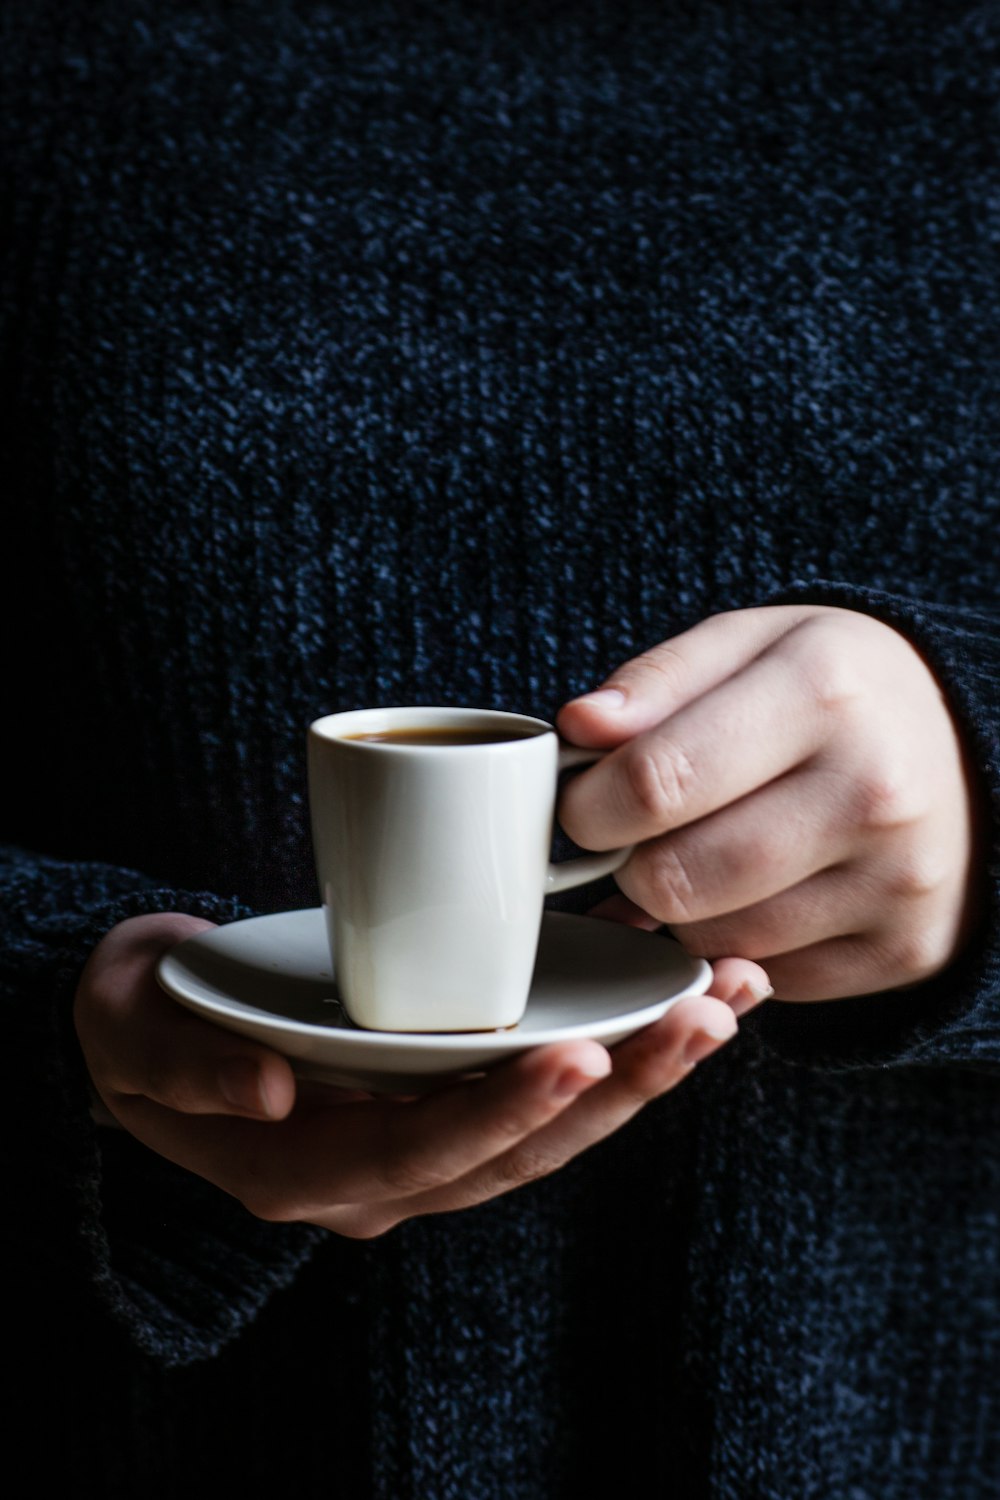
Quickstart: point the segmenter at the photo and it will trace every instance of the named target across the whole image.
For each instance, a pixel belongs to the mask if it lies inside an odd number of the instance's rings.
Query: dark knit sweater
[[[37,1478],[69,1461],[80,1492],[174,1498],[216,1477],[228,1493],[549,1500],[581,1491],[737,1500],[979,1500],[1000,1493],[1000,983],[997,521],[1000,486],[1000,18],[992,4],[917,0],[572,0],[7,0],[0,25],[8,225],[2,332],[9,730],[0,937],[5,1033],[5,1291],[25,1330],[7,1360],[47,1440],[22,1444]],[[413,1223],[368,1246],[254,1219],[222,1193],[92,1121],[69,1005],[85,954],[124,915],[176,907],[218,919],[316,903],[305,820],[304,728],[319,712],[387,702],[474,702],[547,715],[621,661],[714,611],[804,596],[881,615],[925,652],[949,697],[982,789],[984,925],[954,967],[918,991],[756,1013],[733,1044],[625,1129],[554,1177],[474,1211]]]

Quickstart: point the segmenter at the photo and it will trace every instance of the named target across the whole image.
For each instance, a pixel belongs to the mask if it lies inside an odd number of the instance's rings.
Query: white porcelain
[[[596,752],[561,748],[553,726],[526,716],[463,708],[410,707],[364,710],[327,716],[313,723],[309,732],[309,781],[313,842],[321,900],[326,911],[339,991],[353,1022],[374,1030],[447,1032],[506,1027],[519,1022],[527,1002],[545,895],[598,878],[620,867],[630,851],[618,850],[551,865],[550,857],[558,772],[599,758]],[[454,746],[368,742],[350,737],[416,727],[533,731],[527,737],[501,742]]]
[[[316,908],[251,918],[199,933],[170,950],[159,962],[158,978],[166,991],[199,1015],[274,1048],[291,1058],[297,1074],[324,1082],[379,1092],[412,1093],[428,1089],[455,1075],[476,1073],[527,1048],[561,1040],[592,1037],[609,1046],[658,1019],[682,997],[706,992],[712,976],[708,963],[688,956],[672,938],[592,918],[545,912],[537,960],[524,1019],[512,1030],[466,1034],[405,1034],[356,1029],[342,1011],[334,989],[323,913]]]

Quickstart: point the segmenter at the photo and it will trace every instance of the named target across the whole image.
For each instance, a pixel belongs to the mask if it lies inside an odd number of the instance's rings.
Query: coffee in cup
[[[310,726],[308,741],[310,810],[316,867],[341,1002],[352,1021],[368,1029],[410,1032],[493,1030],[517,1025],[528,1001],[545,895],[603,877],[621,866],[630,850],[618,850],[551,864],[550,853],[559,772],[596,761],[600,753],[562,746],[551,724],[527,716],[476,709],[406,707],[354,711],[321,717]]]

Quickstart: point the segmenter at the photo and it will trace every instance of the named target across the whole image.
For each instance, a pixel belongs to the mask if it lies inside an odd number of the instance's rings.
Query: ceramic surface
[[[682,997],[706,992],[712,975],[708,963],[689,957],[673,939],[593,918],[546,912],[527,1006],[522,1021],[513,1030],[442,1035],[380,1032],[358,1029],[347,1018],[336,996],[322,910],[308,909],[253,918],[200,933],[169,951],[158,964],[158,979],[168,993],[205,1018],[254,1038],[289,1056],[300,1075],[350,1087],[392,1092],[419,1092],[453,1075],[480,1071],[531,1046],[575,1038],[592,1037],[609,1046],[655,1020]]]
[[[326,911],[341,997],[351,1019],[368,1029],[442,1032],[505,1027],[520,1022],[528,997],[545,894],[596,879],[620,867],[629,852],[623,850],[549,863],[559,770],[598,759],[597,753],[562,748],[550,724],[529,717],[468,708],[406,707],[363,710],[327,716],[311,724],[308,741],[311,824],[320,898]],[[374,743],[355,736],[414,728],[528,731],[525,737],[467,745]]]

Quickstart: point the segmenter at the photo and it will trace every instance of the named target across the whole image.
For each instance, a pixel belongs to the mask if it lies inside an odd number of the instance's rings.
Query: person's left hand
[[[628,901],[613,897],[605,913],[637,922],[665,922],[689,952],[711,959],[732,953],[764,963],[779,999],[820,1000],[914,985],[944,968],[960,950],[975,914],[974,799],[958,733],[937,681],[915,648],[898,631],[863,613],[815,605],[764,607],[715,616],[623,666],[598,691],[564,705],[556,721],[563,737],[575,744],[614,752],[566,784],[560,800],[559,819],[574,841],[591,850],[637,845],[616,878]]]
[[[468,1209],[556,1171],[688,1079],[693,1070],[737,1034],[737,1018],[768,993],[767,975],[748,961],[729,957],[714,967],[710,994],[688,995],[652,1023],[608,1050],[593,1038],[575,1037],[532,1047],[488,1070],[484,1076],[442,1081],[441,1087],[412,1098],[377,1097],[298,1080],[287,1057],[192,1013],[167,996],[155,978],[159,960],[174,944],[212,926],[193,915],[170,911],[125,918],[99,940],[85,963],[75,994],[74,1021],[96,1100],[92,1113],[99,1124],[120,1126],[157,1154],[217,1185],[266,1222],[307,1222],[350,1238],[371,1239],[414,1217]]]

